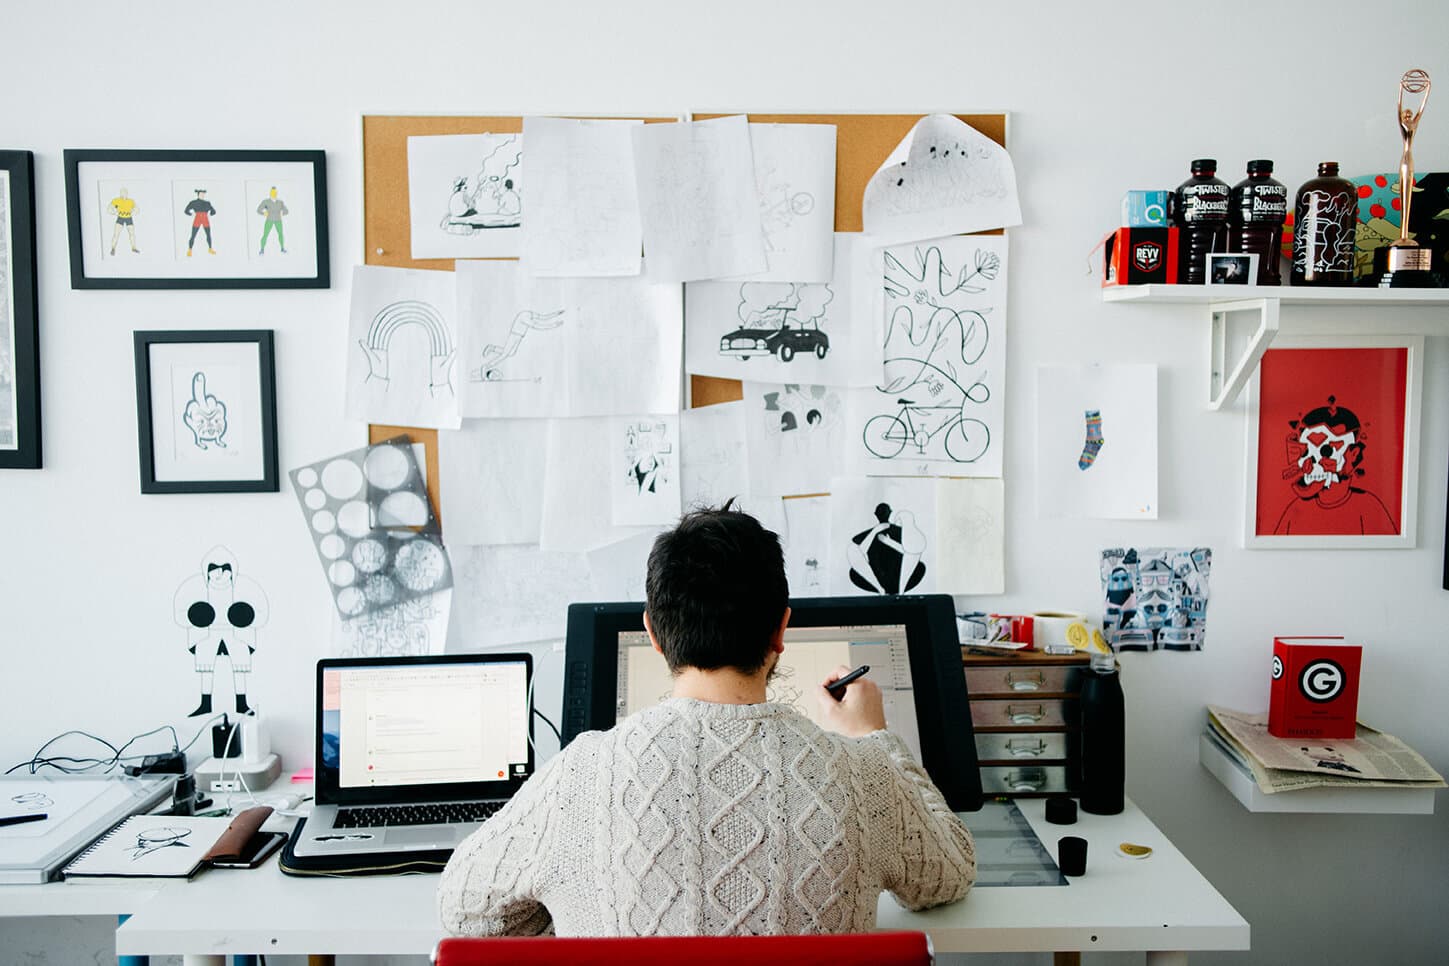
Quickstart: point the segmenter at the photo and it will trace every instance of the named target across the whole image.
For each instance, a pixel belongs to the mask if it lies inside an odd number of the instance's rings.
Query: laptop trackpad
[[[432,826],[419,828],[404,828],[388,829],[385,834],[385,843],[390,846],[405,846],[435,843],[440,847],[452,847],[458,840],[457,828]]]

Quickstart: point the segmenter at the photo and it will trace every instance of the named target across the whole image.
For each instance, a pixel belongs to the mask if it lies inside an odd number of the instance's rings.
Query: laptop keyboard
[[[479,822],[487,819],[502,807],[503,802],[457,802],[453,803],[390,806],[348,807],[339,808],[333,827],[339,829],[381,827],[390,827]]]

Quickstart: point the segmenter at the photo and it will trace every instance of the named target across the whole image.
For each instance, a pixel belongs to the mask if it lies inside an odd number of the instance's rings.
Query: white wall
[[[722,110],[880,112],[1007,110],[1026,220],[1011,236],[1008,421],[1008,596],[970,602],[990,609],[1096,608],[1096,552],[1105,545],[1209,545],[1216,551],[1206,650],[1125,657],[1131,733],[1129,791],[1253,925],[1253,951],[1199,959],[1240,963],[1438,962],[1447,945],[1449,805],[1425,818],[1250,816],[1195,761],[1204,703],[1264,707],[1273,633],[1342,633],[1367,643],[1361,713],[1449,771],[1449,741],[1438,710],[1449,687],[1449,593],[1440,589],[1449,434],[1449,344],[1433,337],[1426,353],[1417,550],[1247,553],[1239,545],[1244,412],[1205,409],[1205,333],[1194,309],[1103,305],[1087,257],[1126,188],[1175,186],[1193,157],[1216,156],[1231,182],[1249,158],[1270,157],[1291,189],[1331,157],[1349,173],[1392,169],[1399,154],[1392,105],[1398,76],[1420,65],[1449,92],[1449,6],[1431,1],[1383,4],[942,3],[636,3],[298,2],[98,4],[27,0],[0,9],[0,146],[37,152],[45,470],[0,472],[0,765],[25,759],[47,736],[74,727],[120,738],[184,715],[195,703],[193,675],[170,597],[210,545],[224,541],[270,594],[273,615],[259,642],[253,691],[290,769],[310,761],[311,665],[326,641],[329,603],[292,494],[141,497],[138,493],[131,330],[145,327],[269,327],[276,330],[281,463],[285,470],[362,442],[365,428],[341,417],[347,274],[361,251],[359,114]],[[64,147],[323,148],[328,152],[334,289],[304,293],[76,292],[69,290],[61,152]],[[1155,361],[1161,366],[1161,520],[1149,524],[1034,519],[1032,371],[1038,363],[1080,360]],[[1431,98],[1416,149],[1420,170],[1449,169],[1449,93]],[[1401,318],[1449,320],[1443,310],[1339,310],[1377,325]]]

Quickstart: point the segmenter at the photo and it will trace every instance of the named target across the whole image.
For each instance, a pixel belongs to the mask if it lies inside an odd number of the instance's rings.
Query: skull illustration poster
[[[1118,548],[1102,550],[1100,568],[1104,599],[1103,629],[1109,643],[1117,650],[1201,650],[1204,642],[1212,553],[1209,548],[1176,549],[1172,548]]]
[[[881,381],[875,388],[850,390],[847,421],[851,452],[857,470],[873,475],[997,477],[1001,475],[1004,398],[1007,247],[1004,237],[962,236],[885,249],[883,269],[883,363]]]
[[[1253,546],[1412,546],[1417,456],[1418,388],[1422,372],[1421,339],[1361,340],[1376,343],[1355,345],[1345,338],[1326,344],[1273,348],[1265,354],[1259,371],[1255,430],[1249,437],[1249,508],[1246,537]]]

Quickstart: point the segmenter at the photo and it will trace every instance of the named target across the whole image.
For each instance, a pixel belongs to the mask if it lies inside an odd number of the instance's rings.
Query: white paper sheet
[[[444,653],[453,592],[449,589],[427,596],[418,598],[356,618],[342,620],[332,606],[328,608],[332,616],[330,655],[340,657],[418,656]]]
[[[828,124],[778,124],[754,123],[748,124],[753,160],[753,167],[768,266],[766,271],[751,277],[755,281],[828,283],[832,279],[836,128]]]
[[[504,647],[565,636],[568,604],[588,597],[589,585],[588,566],[582,553],[549,553],[534,547],[462,547],[454,545],[448,547],[453,564],[457,594],[448,633],[449,648],[455,652]]]
[[[457,428],[460,422],[457,396],[455,294],[453,273],[356,265],[352,276],[345,405],[347,418],[374,423],[437,428]]]
[[[725,378],[746,378],[763,381],[803,381],[824,385],[871,387],[880,382],[881,366],[879,312],[874,293],[867,294],[863,312],[855,305],[860,274],[869,271],[871,256],[858,234],[841,233],[834,235],[834,277],[828,284],[750,281],[706,281],[686,284],[686,367],[688,372]]]
[[[745,435],[745,414],[743,401],[735,401],[685,410],[680,417],[681,462],[681,501],[684,509],[721,506],[726,500],[743,497],[750,490]]]
[[[639,274],[642,232],[631,132],[641,121],[528,117],[523,120],[524,137],[529,146],[529,216],[522,226],[522,261],[530,274],[554,276],[604,276]]]
[[[549,420],[546,437],[547,447],[546,467],[543,482],[544,504],[540,535],[540,549],[552,551],[585,552],[636,534],[642,528],[612,524],[612,491],[610,480],[616,454],[610,431],[611,419],[603,417]]]
[[[460,410],[463,416],[538,418],[569,414],[567,355],[578,319],[569,311],[567,282],[531,278],[514,261],[458,261],[456,271],[459,341]]]
[[[845,390],[825,386],[745,382],[743,386],[751,493],[757,496],[806,494],[827,492],[831,478],[841,471],[841,455],[848,439],[845,418]]]
[[[1008,227],[1022,223],[1013,163],[1005,149],[951,114],[934,114],[922,118],[871,178],[863,195],[862,212],[865,232],[886,244]]]
[[[408,141],[409,210],[412,259],[514,257],[520,253],[523,204],[521,133],[409,136]]]
[[[828,596],[833,593],[833,564],[836,556],[831,549],[830,495],[782,500],[786,524],[782,533],[787,576],[791,596],[800,597]]]
[[[1001,479],[944,479],[936,481],[937,511],[937,559],[939,568],[936,586],[938,592],[957,594],[999,594],[1005,591],[1004,542],[1004,485]]]
[[[850,390],[848,413],[851,463],[856,471],[872,474],[992,477],[1001,476],[1004,416],[1007,255],[1005,238],[992,236],[963,236],[886,249],[883,263],[884,301],[882,306],[884,358],[882,381],[875,390]]]
[[[568,282],[568,313],[577,326],[568,334],[567,379],[570,397],[569,412],[575,416],[677,413],[680,408],[683,341],[682,296],[679,284],[661,282],[648,261],[639,277],[573,279]]]
[[[659,278],[676,282],[750,275],[767,270],[763,231],[756,192],[748,126],[745,116],[739,115],[691,123],[641,125],[632,130],[645,252]]]
[[[609,422],[612,469],[610,476],[611,518],[615,525],[626,526],[671,523],[679,517],[681,504],[679,417],[674,415],[643,417],[612,417]]]
[[[541,484],[545,473],[547,423],[543,420],[491,419],[463,421],[461,430],[438,432],[441,517],[444,522],[444,536],[449,545],[537,544],[540,534],[543,500]]]
[[[875,478],[837,478],[830,486],[832,577],[836,595],[915,593],[933,593],[937,586],[936,481],[927,479]]]
[[[587,554],[593,598],[598,601],[644,601],[646,594],[647,559],[661,528],[652,528],[626,539],[597,548]]]
[[[1093,365],[1045,365],[1037,368],[1037,507],[1040,518],[1083,517],[1121,519],[1156,519],[1158,515],[1158,460],[1157,365],[1151,364],[1101,364]]]

